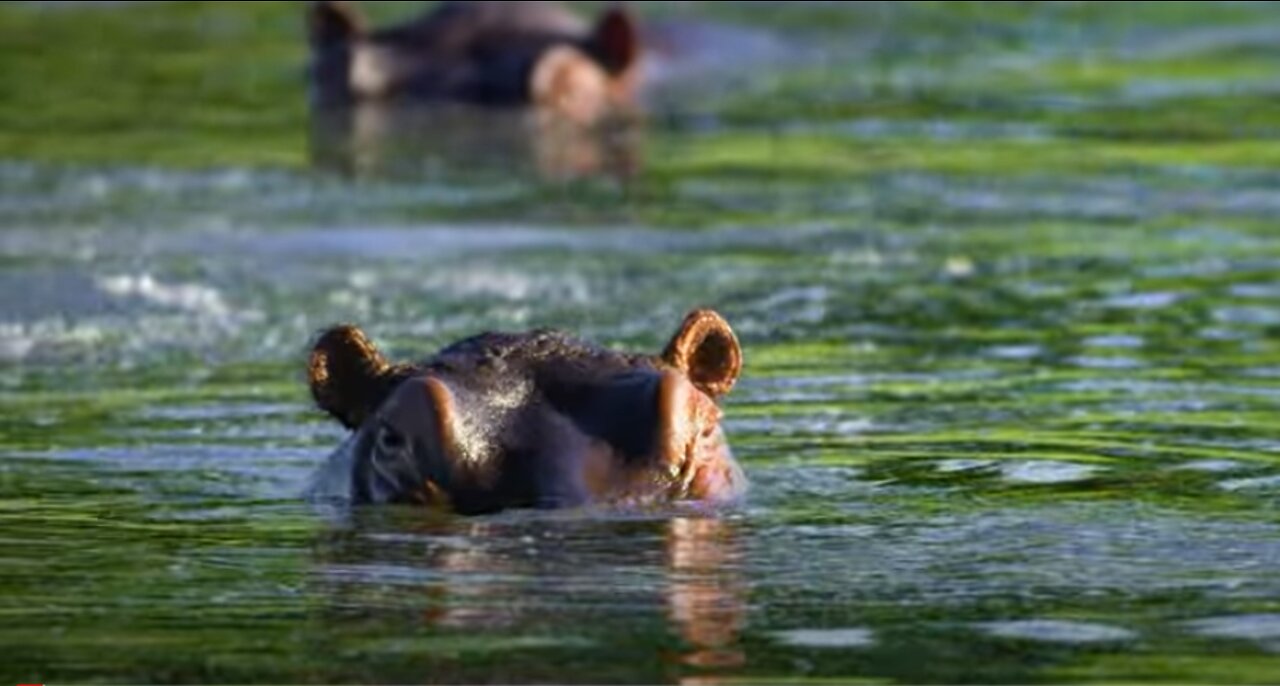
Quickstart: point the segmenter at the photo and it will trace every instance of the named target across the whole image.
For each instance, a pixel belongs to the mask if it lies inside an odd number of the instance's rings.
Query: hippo
[[[704,103],[708,93],[718,92],[759,69],[789,59],[791,47],[768,31],[693,18],[682,12],[670,17],[647,16],[641,22],[623,5],[610,5],[590,21],[553,2],[446,2],[402,23],[373,30],[353,5],[331,0],[311,3],[308,10],[310,119],[309,154],[315,168],[352,177],[390,177],[414,180],[440,169],[485,172],[557,182],[600,177],[626,184],[643,168],[643,138],[648,119],[677,116],[685,103]]]
[[[537,105],[576,121],[594,121],[631,99],[640,53],[639,30],[630,12],[618,6],[605,10],[592,25],[559,5],[541,2],[443,2],[425,14],[400,25],[372,30],[353,6],[332,0],[312,3],[308,15],[311,56],[310,76],[312,104],[323,108],[369,102],[455,102],[491,106]]]
[[[484,333],[447,346],[422,362],[391,364],[358,327],[337,325],[319,334],[308,360],[309,385],[316,405],[352,432],[318,471],[310,487],[311,497],[356,505],[389,503],[427,506],[466,515],[490,513],[511,508],[564,508],[591,505],[641,506],[687,500],[712,505],[734,503],[748,485],[727,444],[718,403],[734,386],[742,365],[741,347],[728,323],[712,309],[690,311],[660,355],[629,354],[599,347],[559,331],[542,329],[521,333]]]

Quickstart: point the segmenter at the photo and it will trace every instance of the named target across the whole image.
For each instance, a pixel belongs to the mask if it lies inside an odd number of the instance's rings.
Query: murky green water
[[[308,141],[297,6],[94,6],[13,2],[0,8],[0,659],[9,681],[474,682],[492,681],[1275,682],[1280,680],[1280,67],[1280,6],[1264,3],[692,6],[664,3],[644,10],[744,24],[782,41],[683,82],[651,126],[604,154],[625,175],[562,180],[597,152],[564,160],[502,137],[422,136],[424,149],[375,140],[335,166]],[[308,406],[301,357],[312,331],[335,320],[358,320],[398,355],[414,355],[482,329],[558,325],[613,345],[652,350],[693,305],[714,305],[734,323],[746,350],[745,376],[727,404],[727,430],[755,485],[744,507],[714,518],[699,514],[513,513],[467,521],[392,510],[340,517],[299,503],[300,487],[342,434]],[[379,6],[385,18],[415,9]]]

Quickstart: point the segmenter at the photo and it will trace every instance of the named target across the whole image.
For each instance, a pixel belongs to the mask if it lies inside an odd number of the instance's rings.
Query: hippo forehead
[[[538,433],[529,423],[547,423],[546,409],[572,419],[576,427],[592,436],[618,445],[630,453],[641,453],[649,447],[650,435],[658,422],[655,394],[664,366],[653,356],[620,353],[589,344],[558,331],[540,330],[524,334],[487,333],[455,343],[415,368],[405,383],[416,386],[419,379],[428,376],[442,381],[455,397],[457,418],[474,424],[469,432],[491,440],[499,437],[497,430],[518,421],[516,428],[522,437]]]
[[[657,370],[657,361],[651,356],[621,353],[587,343],[555,330],[538,330],[524,334],[485,333],[448,346],[422,365],[425,370],[463,380],[483,381],[498,377],[526,376],[537,385],[550,384],[558,381],[577,382],[597,380],[639,369]]]

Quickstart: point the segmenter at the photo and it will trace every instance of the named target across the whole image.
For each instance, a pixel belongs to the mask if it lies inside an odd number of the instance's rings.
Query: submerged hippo
[[[747,485],[720,429],[717,400],[731,390],[741,369],[741,350],[728,323],[712,310],[696,310],[688,314],[660,356],[617,353],[548,329],[519,334],[487,333],[457,342],[418,364],[389,364],[359,328],[339,325],[321,334],[309,357],[309,381],[316,404],[353,432],[318,473],[311,494],[356,503],[413,503],[448,508],[467,515],[518,507],[557,508],[593,503],[634,504],[681,500],[723,503],[739,497]]]
[[[361,14],[345,2],[312,2],[308,19],[312,57],[310,75],[313,104],[324,107],[378,101],[456,102],[499,106],[539,104],[577,121],[595,121],[616,105],[630,100],[640,53],[640,39],[637,24],[626,10],[614,7],[603,12],[592,26],[562,6],[540,2],[443,2],[426,14],[398,26],[369,30]]]

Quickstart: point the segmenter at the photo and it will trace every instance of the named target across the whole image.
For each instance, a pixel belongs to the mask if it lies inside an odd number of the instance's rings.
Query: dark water
[[[414,146],[372,134],[349,158],[308,142],[296,6],[91,8],[26,2],[0,9],[0,432],[0,661],[9,680],[144,682],[820,682],[1280,682],[1280,9],[1268,3],[692,6],[660,4],[642,11],[746,26],[742,57],[674,86],[650,125],[600,141],[538,149],[517,133],[538,126],[523,119],[491,124],[489,137],[458,121],[418,126]],[[655,350],[691,306],[724,312],[744,342],[745,374],[726,404],[726,430],[754,485],[747,503],[732,511],[510,513],[470,520],[391,509],[348,514],[309,509],[297,497],[311,471],[343,435],[308,405],[301,360],[311,333],[332,321],[359,321],[397,356],[412,356],[483,329],[556,325],[620,348]]]

